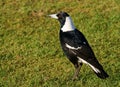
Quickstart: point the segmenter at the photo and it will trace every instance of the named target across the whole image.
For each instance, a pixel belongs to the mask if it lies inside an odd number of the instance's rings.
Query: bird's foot
[[[73,76],[72,81],[74,81],[78,79],[78,76]]]

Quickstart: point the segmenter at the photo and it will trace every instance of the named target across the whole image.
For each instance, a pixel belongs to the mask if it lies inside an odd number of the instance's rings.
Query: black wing
[[[60,40],[62,48],[65,53],[68,57],[69,58],[72,60],[76,61],[78,57],[79,58],[82,59],[82,63],[83,61],[83,59],[85,64],[85,62],[93,69],[97,76],[103,79],[107,78],[108,76],[108,75],[103,69],[103,68],[97,60],[93,52],[86,39],[82,33],[76,29],[75,31],[65,32],[60,31]]]
[[[71,49],[71,50],[79,53],[83,55],[85,56],[83,57],[91,58],[95,57],[93,52],[91,48],[88,43],[88,42],[82,33],[76,29],[75,31],[66,32],[62,32],[61,30],[60,39],[61,41],[61,45],[65,45],[66,44],[70,45],[70,46],[75,48],[82,47],[81,49],[75,50]]]
[[[92,65],[98,66],[99,68],[102,67],[98,65],[100,65],[97,60],[94,54],[94,53],[91,48],[89,44],[88,43],[88,42],[82,33],[76,29],[75,31],[66,32],[62,32],[61,30],[61,36],[60,37],[61,43],[63,50],[66,50],[67,52],[68,48],[70,53],[74,53],[72,54],[77,56],[75,57],[80,57],[81,58]],[[77,48],[81,47],[79,48],[81,49],[70,49],[71,48],[66,47],[66,43],[67,44],[72,47]],[[62,43],[63,42],[65,43]]]

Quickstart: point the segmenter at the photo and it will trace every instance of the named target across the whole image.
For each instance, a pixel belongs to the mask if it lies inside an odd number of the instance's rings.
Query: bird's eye
[[[62,15],[58,14],[57,13],[57,17],[60,19],[62,19]]]

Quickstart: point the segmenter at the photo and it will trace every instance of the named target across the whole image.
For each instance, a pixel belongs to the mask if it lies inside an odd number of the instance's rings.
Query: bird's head
[[[71,19],[68,13],[64,12],[60,11],[62,12],[56,13],[58,14],[54,14],[48,15],[52,18],[58,19],[59,23],[60,21],[61,26],[61,30],[66,31],[70,31],[76,28],[74,27]]]
[[[70,16],[65,12],[60,11],[59,13],[55,14],[48,15],[52,18],[58,19],[61,25],[64,25],[66,20],[67,19],[65,18]]]

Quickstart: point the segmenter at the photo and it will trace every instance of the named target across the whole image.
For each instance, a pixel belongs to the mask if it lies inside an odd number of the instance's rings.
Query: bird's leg
[[[75,72],[73,76],[72,80],[76,80],[78,77],[79,72],[82,66],[82,63],[79,63],[74,65],[75,67]]]

